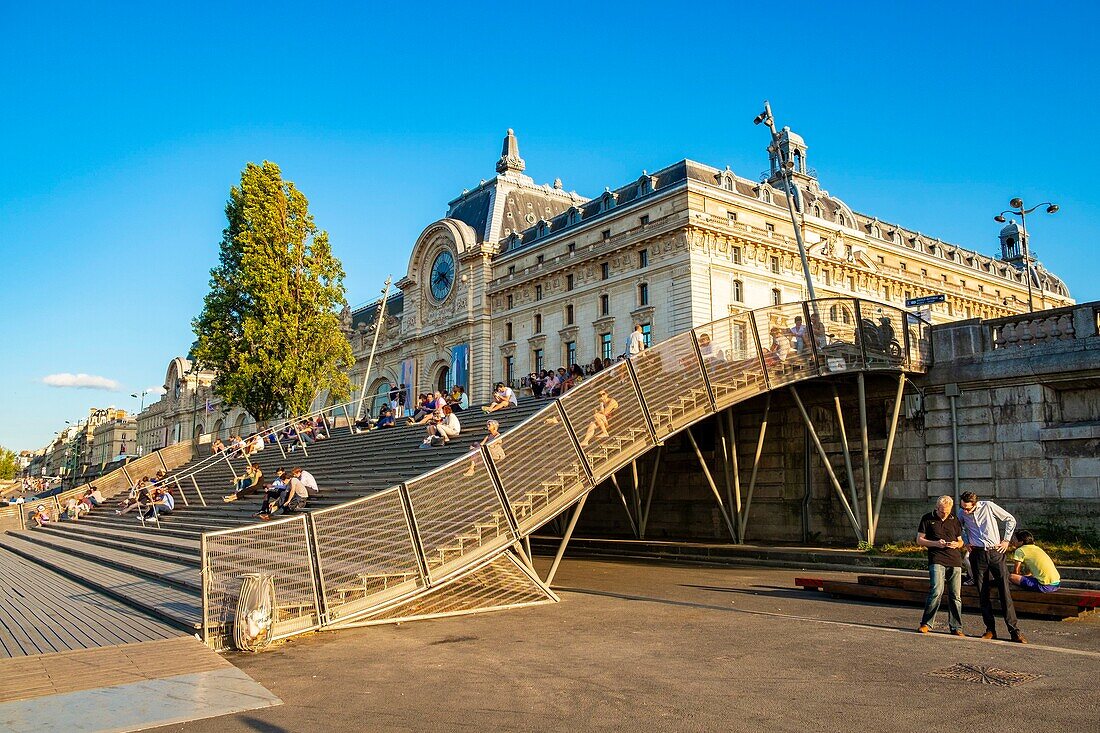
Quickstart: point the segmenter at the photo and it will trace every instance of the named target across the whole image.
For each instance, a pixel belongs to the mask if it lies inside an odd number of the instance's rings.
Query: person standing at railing
[[[806,327],[801,316],[794,317],[794,324],[789,329],[789,334],[793,343],[793,348],[800,353],[808,348],[808,344],[806,338]]]
[[[627,356],[632,357],[636,356],[644,351],[646,347],[645,340],[643,332],[643,328],[641,324],[636,324],[628,339],[627,346]]]

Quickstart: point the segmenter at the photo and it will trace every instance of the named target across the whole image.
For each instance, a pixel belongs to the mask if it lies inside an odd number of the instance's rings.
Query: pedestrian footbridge
[[[16,552],[72,571],[86,582],[97,573],[90,565],[107,557],[113,580],[99,589],[125,599],[127,583],[118,576],[121,567],[135,578],[133,604],[198,634],[216,650],[232,646],[242,585],[251,574],[273,577],[274,602],[251,609],[265,642],[310,631],[556,602],[550,585],[564,549],[564,542],[548,574],[540,578],[531,565],[528,537],[552,520],[562,516],[567,539],[589,492],[642,455],[700,421],[775,390],[791,390],[799,382],[877,371],[899,375],[899,396],[906,374],[925,372],[931,362],[929,325],[892,306],[862,299],[838,298],[787,304],[741,313],[686,331],[593,376],[554,401],[523,400],[519,409],[501,412],[502,436],[473,452],[466,449],[482,435],[483,416],[475,410],[463,413],[462,445],[417,452],[413,427],[351,435],[343,407],[328,408],[331,437],[288,459],[270,447],[253,460],[269,471],[276,465],[304,465],[316,475],[326,495],[306,512],[255,524],[248,509],[219,499],[244,462],[221,456],[164,466],[188,505],[148,527],[105,514],[42,529],[12,529],[0,543]],[[859,534],[858,508],[834,479],[837,497]],[[727,507],[716,490],[714,496],[731,527],[741,507]],[[867,529],[877,520],[867,483]],[[117,488],[123,490],[139,471],[131,468]],[[790,335],[798,317],[806,329],[801,336]]]

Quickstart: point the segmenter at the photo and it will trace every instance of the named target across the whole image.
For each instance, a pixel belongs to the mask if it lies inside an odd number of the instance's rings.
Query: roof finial
[[[519,156],[518,142],[513,130],[508,128],[503,144],[501,157],[497,164],[496,169],[500,174],[517,173],[522,172],[525,168],[525,161]]]

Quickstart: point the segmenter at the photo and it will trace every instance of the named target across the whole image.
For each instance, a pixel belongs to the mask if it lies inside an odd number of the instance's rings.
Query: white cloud
[[[146,394],[151,395],[158,395],[158,396],[166,394],[166,391],[162,385],[148,387],[144,390]]]
[[[84,374],[59,373],[45,376],[41,381],[50,386],[64,388],[95,389],[109,391],[121,391],[121,386],[117,381],[100,376]]]

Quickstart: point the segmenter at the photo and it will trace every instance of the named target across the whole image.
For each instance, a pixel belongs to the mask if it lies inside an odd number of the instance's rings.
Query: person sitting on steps
[[[611,437],[608,431],[610,417],[619,406],[617,401],[605,390],[599,390],[599,401],[593,412],[593,417],[588,426],[584,438],[580,443],[580,447],[586,447],[592,440],[598,428],[600,432],[599,438]]]
[[[254,492],[262,486],[263,478],[263,474],[261,469],[258,464],[250,464],[244,477],[237,479],[234,483],[234,489],[232,493],[223,497],[223,501],[227,503],[235,501],[241,496],[249,494]]]
[[[443,406],[443,416],[439,421],[428,425],[425,444],[429,446],[435,444],[434,438],[440,438],[444,446],[452,439],[459,436],[461,429],[460,421],[450,405]]]
[[[274,508],[277,508],[287,488],[287,479],[286,472],[281,467],[276,470],[275,478],[272,482],[266,489],[264,498],[259,511],[254,515],[264,520],[268,520]]]
[[[509,408],[518,406],[518,402],[515,394],[513,390],[502,382],[498,382],[495,389],[492,403],[482,407],[483,412],[490,413]]]
[[[503,443],[500,434],[498,421],[491,419],[486,422],[487,433],[481,441],[471,444],[470,453],[475,453],[479,451],[482,446],[486,446],[490,456],[495,461],[501,460],[505,458]],[[462,475],[466,477],[470,477],[474,475],[476,471],[476,459],[472,460],[470,466]]]

